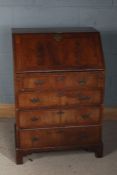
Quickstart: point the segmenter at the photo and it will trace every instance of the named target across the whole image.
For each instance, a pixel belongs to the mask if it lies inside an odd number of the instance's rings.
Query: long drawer
[[[55,127],[70,126],[89,125],[95,125],[100,123],[101,121],[101,114],[102,110],[98,107],[77,107],[79,108],[65,109],[60,109],[42,110],[30,110],[18,111],[18,115],[17,124],[20,128],[30,128],[47,127]]]
[[[68,146],[88,144],[96,144],[100,142],[101,136],[101,131],[100,127],[96,126],[98,127],[77,127],[61,128],[47,129],[29,130],[23,130],[17,131],[19,135],[19,147],[23,149],[40,148],[49,147],[53,147]]]
[[[18,107],[25,108],[43,107],[44,106],[60,106],[77,105],[82,105],[97,104],[97,105],[101,103],[102,101],[102,92],[100,90],[96,90],[92,91],[93,90],[88,90],[86,91],[56,91],[54,92],[50,91],[42,92],[38,91],[30,92],[20,92],[18,95]]]
[[[18,84],[20,80],[20,88],[18,89],[38,89],[43,90],[50,89],[48,90],[55,89],[69,89],[69,88],[73,89],[74,87],[77,88],[99,88],[103,87],[104,81],[104,72],[102,71],[96,71],[94,72],[77,72],[53,73],[37,73],[22,75],[19,76],[18,82]]]

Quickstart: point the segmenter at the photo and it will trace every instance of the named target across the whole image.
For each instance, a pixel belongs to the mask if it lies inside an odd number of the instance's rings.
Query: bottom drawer
[[[97,126],[93,127],[77,127],[59,128],[46,129],[28,130],[22,130],[18,131],[19,139],[19,147],[23,149],[29,148],[35,148],[52,147],[69,146],[87,144],[96,144],[100,142],[101,138],[101,128]]]

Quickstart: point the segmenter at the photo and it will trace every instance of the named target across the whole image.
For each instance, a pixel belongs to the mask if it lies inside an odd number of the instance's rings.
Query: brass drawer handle
[[[35,116],[34,115],[31,119],[31,121],[36,122],[34,121],[38,121],[38,118]]]
[[[55,132],[59,134],[66,132],[64,130],[64,129],[60,129]]]
[[[65,77],[63,76],[59,77],[57,77],[57,81],[64,81],[65,79]]]
[[[41,100],[40,98],[33,98],[29,100],[34,104],[34,103],[38,103],[42,101]]]
[[[58,111],[57,114],[59,115],[63,115],[65,113],[62,111]]]
[[[86,81],[82,79],[83,80],[79,80],[79,84],[81,85],[85,85],[86,83]]]
[[[78,96],[79,100],[88,100],[92,98],[89,96],[80,95]]]
[[[61,34],[57,33],[53,35],[53,38],[58,42],[59,42],[63,39],[62,38]]]
[[[39,138],[35,136],[31,138],[32,142],[36,142],[39,141]]]
[[[37,85],[42,85],[46,82],[43,80],[36,80],[33,82]]]
[[[80,140],[84,140],[88,138],[87,134],[85,133],[80,133],[79,138]]]
[[[66,94],[62,91],[59,91],[58,94],[59,97],[61,97],[65,95]]]
[[[90,118],[90,114],[85,114],[81,115],[81,118],[86,119]]]

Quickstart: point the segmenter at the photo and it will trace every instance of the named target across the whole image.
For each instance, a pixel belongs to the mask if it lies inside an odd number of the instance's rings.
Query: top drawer
[[[17,76],[17,85],[18,89],[30,90],[31,89],[38,89],[42,90],[51,89],[61,89],[86,88],[102,88],[104,83],[104,75],[103,71],[96,71],[94,72],[74,72],[56,73],[36,73],[25,75],[19,75],[19,79]]]

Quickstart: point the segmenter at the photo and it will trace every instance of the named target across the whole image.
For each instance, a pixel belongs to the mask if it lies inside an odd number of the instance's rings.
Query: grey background
[[[105,57],[106,67],[106,83],[105,102],[105,106],[117,106],[117,67],[116,69],[117,62],[117,0],[0,0],[0,104],[9,103],[14,103],[13,73],[12,50],[11,28],[16,27],[52,27],[63,26],[67,27],[72,26],[72,27],[85,26],[91,26],[97,28],[101,32],[102,42]]]

